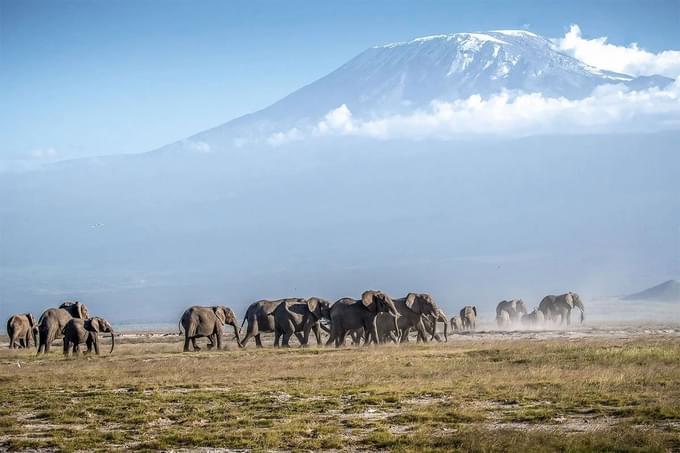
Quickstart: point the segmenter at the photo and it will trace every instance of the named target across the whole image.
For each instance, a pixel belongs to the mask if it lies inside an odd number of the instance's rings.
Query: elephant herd
[[[348,335],[353,344],[407,343],[411,332],[415,333],[418,342],[448,341],[448,327],[454,332],[475,331],[477,322],[477,307],[464,306],[458,314],[449,320],[430,295],[425,293],[409,293],[405,297],[394,299],[382,291],[366,290],[359,299],[343,298],[333,303],[317,297],[270,300],[259,300],[248,307],[240,327],[233,309],[223,306],[193,306],[185,310],[179,321],[180,334],[184,336],[183,351],[200,350],[196,339],[207,338],[209,348],[223,349],[225,325],[233,327],[234,338],[239,347],[245,347],[252,337],[260,348],[263,333],[274,334],[274,346],[287,347],[293,335],[303,347],[308,345],[310,333],[314,333],[318,345],[322,345],[322,330],[329,335],[324,345],[344,346]],[[99,354],[98,333],[111,333],[111,353],[115,344],[113,327],[104,318],[90,317],[86,305],[76,301],[70,301],[45,311],[37,323],[31,313],[13,315],[7,322],[7,331],[10,338],[10,348],[29,347],[32,340],[39,353],[48,352],[53,341],[62,337],[64,354],[79,352],[82,344],[87,345],[87,352]],[[499,303],[496,310],[496,319],[499,327],[504,328],[519,323],[529,326],[537,326],[549,321],[569,324],[572,309],[580,310],[582,323],[584,310],[583,305],[578,295],[572,292],[556,296],[546,296],[537,307],[529,314],[522,299],[505,300]],[[437,332],[437,325],[440,321],[443,325],[444,340]],[[245,336],[240,335],[245,325]]]
[[[80,352],[80,344],[86,344],[88,353],[94,351],[99,355],[99,332],[111,334],[111,353],[115,345],[114,331],[110,323],[101,317],[90,317],[86,305],[76,301],[68,301],[63,303],[57,308],[50,308],[44,311],[37,323],[31,313],[18,314],[11,316],[7,322],[7,330],[10,348],[25,347],[30,347],[30,340],[38,349],[38,353],[48,353],[52,343],[59,338],[63,338],[63,350],[65,355]]]
[[[549,295],[543,298],[538,307],[529,313],[522,299],[503,300],[497,305],[496,312],[496,320],[499,328],[508,328],[520,323],[525,327],[543,327],[550,323],[565,324],[570,325],[571,321],[571,312],[574,308],[580,311],[580,324],[584,319],[584,306],[578,294],[570,292],[557,296],[553,295]]]

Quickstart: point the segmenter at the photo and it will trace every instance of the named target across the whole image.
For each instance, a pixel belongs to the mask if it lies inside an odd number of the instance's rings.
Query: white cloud
[[[304,138],[302,133],[298,128],[293,128],[285,132],[278,132],[272,135],[267,139],[267,143],[273,146],[278,146],[293,141],[301,140]]]
[[[55,148],[50,147],[46,148],[40,148],[34,149],[29,152],[30,157],[34,159],[52,159],[56,158],[58,154]]]
[[[201,141],[192,141],[187,139],[183,140],[183,144],[192,151],[199,153],[209,153],[212,151],[211,147],[208,143]]]
[[[342,104],[341,106],[327,113],[322,121],[317,124],[318,133],[323,134],[329,131],[352,132],[353,128],[353,123],[352,114],[346,104]]]
[[[268,142],[280,144],[286,142],[281,138],[291,136],[300,141],[305,136],[361,136],[382,139],[452,139],[469,136],[482,135],[516,136],[555,133],[586,133],[651,131],[680,128],[680,79],[665,89],[652,88],[640,91],[632,91],[622,85],[608,85],[597,88],[589,97],[578,100],[546,97],[539,93],[525,94],[515,94],[504,92],[486,99],[476,95],[463,100],[449,102],[433,100],[428,109],[416,111],[410,114],[386,116],[382,118],[365,120],[354,118],[349,108],[344,104],[326,114],[323,120],[315,127],[303,132],[296,128],[271,136]]]
[[[680,51],[674,50],[665,50],[658,53],[654,53],[640,48],[637,43],[633,43],[628,46],[619,46],[609,43],[607,37],[602,37],[591,39],[582,38],[581,28],[577,25],[572,25],[564,37],[554,40],[558,49],[592,66],[603,69],[637,76],[642,75],[662,75],[673,78],[680,76]]]

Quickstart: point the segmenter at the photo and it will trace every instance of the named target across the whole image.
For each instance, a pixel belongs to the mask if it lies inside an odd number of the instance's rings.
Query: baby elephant
[[[19,347],[28,348],[32,339],[34,346],[38,347],[36,340],[38,333],[38,328],[35,319],[31,313],[27,313],[23,314],[17,314],[10,317],[7,322],[7,333],[9,337],[9,348],[11,349]]]
[[[455,332],[462,332],[463,330],[463,325],[461,320],[459,316],[453,316],[450,320],[451,330]]]
[[[542,311],[538,309],[534,309],[531,313],[525,314],[521,317],[521,321],[524,325],[529,326],[539,326],[544,324],[545,317]]]
[[[80,344],[86,344],[88,353],[92,351],[93,345],[96,354],[99,355],[98,332],[111,333],[111,348],[110,353],[114,351],[115,342],[113,329],[109,322],[102,318],[94,317],[95,318],[84,319],[74,318],[68,321],[62,331],[64,352],[65,356],[69,354],[69,348],[71,348],[73,353],[80,352]]]

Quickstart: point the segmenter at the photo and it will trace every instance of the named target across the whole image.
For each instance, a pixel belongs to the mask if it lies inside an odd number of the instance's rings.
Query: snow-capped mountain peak
[[[256,140],[274,133],[315,126],[327,113],[344,105],[355,118],[376,118],[384,115],[407,114],[417,109],[427,108],[435,100],[448,102],[476,95],[485,98],[504,91],[519,93],[539,93],[546,97],[582,98],[590,95],[597,86],[607,84],[624,84],[637,89],[669,84],[672,80],[661,77],[636,77],[598,69],[560,52],[549,39],[525,30],[498,30],[432,35],[369,48],[328,75],[300,89],[263,110],[240,118],[191,138],[209,143],[214,138]]]

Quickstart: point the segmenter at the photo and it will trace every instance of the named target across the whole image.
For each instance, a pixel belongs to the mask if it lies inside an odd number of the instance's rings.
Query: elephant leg
[[[321,345],[322,341],[321,337],[320,324],[321,323],[317,322],[312,327],[317,341],[317,345]]]
[[[70,347],[69,343],[66,338],[64,338],[63,345],[63,354],[66,356],[70,355],[69,354],[69,347]]]
[[[292,333],[288,331],[286,331],[283,335],[282,342],[282,346],[288,348],[290,347],[289,342],[290,339],[292,335]]]
[[[261,339],[261,335],[259,333],[255,335],[256,346],[259,348],[261,348],[263,347]]]
[[[217,350],[222,350],[222,335],[223,337],[222,329],[219,329],[216,334],[216,344]],[[210,338],[211,340],[213,339],[211,338]]]
[[[418,342],[422,342],[426,343],[428,342],[425,330],[425,328],[421,319],[416,325],[416,329],[418,334]],[[433,329],[434,328],[436,328],[436,320],[435,320]]]
[[[190,349],[189,348],[190,339],[187,333],[185,331],[185,337],[183,349],[183,352],[189,352]]]
[[[86,341],[87,350],[87,354],[89,354],[92,352],[93,346],[93,340],[90,338],[89,337]]]
[[[74,342],[73,346],[73,350],[72,351],[74,355],[78,356],[80,352],[80,347],[79,343],[75,342]]]
[[[402,330],[402,334],[400,339],[400,343],[405,343],[409,342],[410,327],[406,327],[406,328]]]
[[[282,332],[278,329],[275,330],[274,347],[279,347],[282,335]]]
[[[343,347],[345,343],[345,338],[347,334],[347,332],[344,328],[342,331],[336,332],[335,339],[335,347],[338,348],[342,345]]]
[[[98,337],[97,339],[96,337],[92,339],[92,342],[94,346],[95,354],[98,355],[100,354],[98,341]]]
[[[302,348],[308,346],[309,338],[310,333],[312,329],[312,325],[310,323],[306,323],[303,329],[302,335],[303,337],[303,341],[301,344]]]

